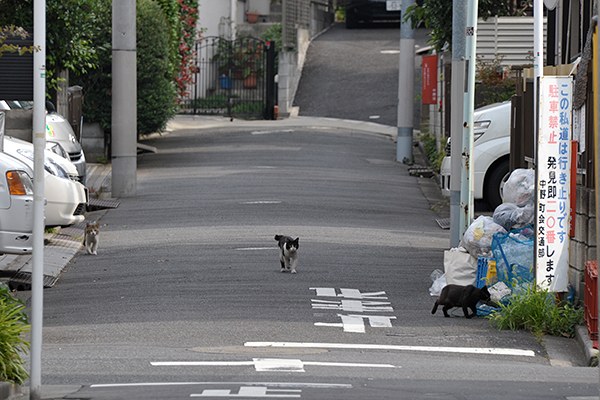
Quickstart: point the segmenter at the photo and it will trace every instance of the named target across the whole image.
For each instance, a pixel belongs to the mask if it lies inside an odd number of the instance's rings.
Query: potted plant
[[[257,11],[250,11],[246,12],[246,18],[248,23],[253,24],[257,22],[258,22],[259,16],[260,16]]]

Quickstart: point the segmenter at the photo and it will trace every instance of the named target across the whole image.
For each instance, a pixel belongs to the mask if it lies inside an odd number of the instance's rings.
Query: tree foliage
[[[425,0],[421,3],[416,3],[408,8],[405,20],[410,21],[414,27],[423,25],[431,31],[429,43],[439,51],[447,45],[451,47],[452,41],[452,23],[453,9],[451,0]],[[531,0],[479,0],[478,5],[478,17],[485,19],[495,16],[522,15],[528,8],[531,4]]]
[[[46,4],[46,19],[47,23],[46,44],[46,61],[47,83],[49,90],[58,88],[58,73],[63,70],[79,73],[84,73],[98,67],[98,48],[92,45],[94,38],[102,27],[98,22],[98,11],[101,1],[95,0],[48,0]],[[33,25],[33,0],[0,0],[0,26],[18,25],[30,29]]]
[[[8,26],[0,26],[0,58],[3,53],[11,53],[15,52],[21,55],[29,52],[33,52],[35,48],[32,46],[23,46],[16,44],[11,43],[7,43],[7,40],[14,37],[23,39],[27,38],[29,34],[26,30],[21,27],[12,25]]]

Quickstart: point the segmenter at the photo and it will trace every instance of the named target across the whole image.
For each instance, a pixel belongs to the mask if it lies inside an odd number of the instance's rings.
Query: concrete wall
[[[278,87],[278,95],[279,115],[282,117],[288,117],[291,112],[294,99],[299,83],[310,40],[310,35],[308,29],[299,29],[297,36],[298,40],[297,47],[298,51],[284,51],[280,52],[279,60]]]

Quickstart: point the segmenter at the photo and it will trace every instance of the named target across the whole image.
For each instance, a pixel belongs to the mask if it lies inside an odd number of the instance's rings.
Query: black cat
[[[443,305],[443,312],[445,317],[449,317],[448,310],[455,307],[462,307],[465,317],[469,319],[476,315],[476,305],[480,300],[487,301],[490,299],[490,294],[486,286],[479,289],[472,285],[463,286],[450,284],[446,286],[442,289],[441,293],[432,310],[432,314],[435,314],[439,305]],[[468,309],[471,309],[473,313],[469,315]]]

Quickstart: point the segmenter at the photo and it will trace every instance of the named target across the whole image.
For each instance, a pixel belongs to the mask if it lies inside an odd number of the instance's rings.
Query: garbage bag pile
[[[504,202],[494,210],[493,216],[479,216],[468,228],[461,239],[459,247],[444,251],[444,272],[436,268],[431,275],[432,285],[429,290],[431,296],[438,296],[445,284],[472,285],[478,287],[487,286],[491,296],[491,302],[487,304],[480,303],[477,308],[478,315],[487,315],[499,309],[498,304],[508,302],[512,294],[524,289],[534,281],[534,268],[533,264],[535,232],[533,226],[535,215],[535,171],[530,169],[517,169],[512,172],[503,189]]]

